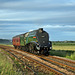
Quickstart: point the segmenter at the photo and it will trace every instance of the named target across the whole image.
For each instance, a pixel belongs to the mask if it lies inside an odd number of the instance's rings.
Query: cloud
[[[66,1],[59,1],[59,0],[57,0],[55,1],[55,0],[52,1],[52,0],[49,1],[49,0],[39,1],[40,0],[36,1],[36,0],[32,0],[30,1],[30,0],[29,1],[26,1],[26,0],[25,1],[12,1],[12,2],[4,2],[4,3],[0,3],[0,9],[10,9],[10,10],[13,9],[13,10],[25,10],[25,11],[74,11],[75,10],[75,2],[68,2],[68,0],[67,0],[67,2]],[[55,3],[56,2],[56,3]],[[61,2],[62,2],[62,3]],[[66,2],[66,3],[65,2]]]
[[[42,0],[44,1],[40,0],[36,1],[38,0],[24,0],[20,1],[20,0],[19,1],[17,0],[11,1],[7,0],[7,3],[5,0],[1,2],[0,5],[0,10],[1,8],[0,13],[1,11],[0,18],[0,22],[1,22],[0,24],[4,24],[4,23],[8,24],[9,22],[10,26],[12,22],[13,23],[15,24],[16,23],[29,24],[27,23],[32,24],[62,24],[60,23],[64,24],[75,25],[75,20],[74,22],[75,16],[75,1],[71,0],[65,0],[67,1],[63,0],[64,1],[56,0]]]
[[[75,26],[71,25],[45,25],[41,27],[45,28],[75,28]]]
[[[44,24],[42,25],[46,24],[44,25],[49,24],[62,24],[60,23],[65,24],[69,25],[67,24],[71,25],[75,25],[75,13],[74,15],[75,11],[65,12],[51,12],[47,11],[49,12],[18,12],[14,13],[16,12],[8,14],[3,14],[3,12],[0,16],[1,17],[0,20],[0,24],[3,24],[1,25],[6,24],[11,24],[9,25],[14,24],[12,25],[17,24]]]
[[[49,36],[50,36],[50,40],[74,40],[74,38],[71,37],[75,37],[74,33],[75,34],[75,26],[74,25],[33,25],[31,24],[31,25],[4,25],[4,27],[2,27],[2,29],[0,29],[1,34],[0,34],[1,37],[0,38],[3,37],[3,38],[12,38],[14,36],[21,34],[31,31],[31,30],[35,30],[39,28],[44,28],[44,30],[46,30],[49,33]],[[3,26],[3,25],[2,25]],[[1,27],[0,27],[1,28]],[[70,35],[71,34],[71,35]],[[70,38],[69,38],[70,37]]]
[[[0,0],[0,38],[11,38],[16,35],[27,32],[30,30],[34,30],[39,28],[43,28],[42,27],[50,34],[51,40],[73,40],[71,39],[75,40],[74,36],[75,30],[75,0]],[[72,32],[74,34],[71,34]],[[70,33],[71,35],[69,36]]]
[[[32,31],[34,30],[29,30],[29,32]]]

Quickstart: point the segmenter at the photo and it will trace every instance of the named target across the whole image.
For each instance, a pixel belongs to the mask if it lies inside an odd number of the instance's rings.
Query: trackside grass
[[[9,46],[13,47],[13,45],[7,44],[0,44],[1,45]]]
[[[10,60],[6,57],[7,56],[1,53],[1,51],[0,51],[0,75],[22,75],[22,72],[17,72],[17,68],[13,66],[13,63],[12,62],[10,62]],[[1,50],[1,49],[0,49]]]

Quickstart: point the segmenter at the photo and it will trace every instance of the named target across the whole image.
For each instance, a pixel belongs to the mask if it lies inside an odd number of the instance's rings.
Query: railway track
[[[67,63],[66,65],[64,61],[64,63],[54,60],[50,58],[40,57],[41,58],[46,61],[50,62],[54,64],[59,65],[59,67],[61,67],[66,68],[66,69],[71,71],[75,73],[75,67],[73,66],[69,66]]]
[[[60,57],[56,57],[56,56],[43,56],[43,55],[42,56],[35,55],[36,56],[46,61],[48,61],[61,66],[62,67],[67,69],[70,69],[75,72],[75,62],[70,60],[64,59]],[[34,55],[34,54],[26,52],[27,53],[32,55]],[[58,59],[59,61],[56,60]],[[61,61],[60,60],[61,60]],[[60,61],[60,62],[59,61]]]
[[[65,59],[62,60],[62,58],[58,58],[53,56],[48,56],[47,58],[46,56],[38,56],[38,55],[35,55],[27,52],[21,51],[20,50],[18,51],[12,48],[12,47],[8,47],[6,46],[5,48],[9,49],[10,51],[13,52],[14,55],[16,53],[16,56],[17,54],[24,54],[24,55],[21,56],[22,60],[28,59],[29,61],[32,61],[44,67],[44,68],[46,68],[46,70],[54,72],[55,74],[57,74],[57,75],[75,75],[75,67],[69,66],[65,64],[62,64],[62,63],[58,62],[56,60],[54,61],[54,60],[52,60],[52,59],[58,59],[62,61],[64,61],[65,60],[65,62],[68,62],[69,61],[69,63],[71,63],[71,64],[75,64],[73,61],[70,62],[69,60],[67,61]],[[29,55],[33,55],[35,57],[35,56],[37,57],[40,58],[40,61],[42,60],[42,62],[39,62],[37,60],[35,60],[36,59],[30,58],[31,56],[29,56]],[[29,54],[28,56],[25,56],[25,54],[24,53],[26,53]],[[53,63],[55,66],[52,66]],[[58,67],[59,69],[56,69]],[[68,71],[68,69],[71,69]],[[4,48],[4,46],[2,46]],[[17,52],[15,52],[15,51],[17,51]],[[52,58],[51,60],[50,58]],[[24,59],[24,58],[26,58]],[[44,62],[42,63],[42,62]],[[57,67],[56,66],[57,65]],[[62,66],[60,67],[60,66]],[[59,69],[61,69],[59,70]],[[14,51],[15,50],[15,51]],[[20,52],[20,53],[19,52]],[[23,58],[22,57],[23,57]],[[73,62],[73,63],[72,63]],[[44,66],[43,65],[44,65]],[[58,66],[59,66],[59,67]],[[48,68],[47,68],[48,67]],[[53,67],[53,68],[52,67]],[[70,72],[69,72],[70,71]]]
[[[1,49],[8,53],[10,57],[13,57],[14,58],[21,63],[20,68],[23,70],[21,71],[25,71],[25,69],[28,69],[30,73],[31,71],[31,75],[34,75],[32,74],[37,75],[34,70],[33,70],[28,66],[21,60],[20,61],[19,57],[14,54],[10,51],[5,48],[0,48]],[[24,68],[22,67],[25,66]],[[24,73],[23,75],[25,75]]]
[[[25,60],[24,59],[24,58],[29,60],[30,61],[31,61],[40,65],[41,67],[40,66],[39,70],[42,66],[44,70],[45,69],[44,71],[47,70],[51,72],[54,72],[54,75],[56,74],[57,75],[63,75],[65,74],[61,72],[56,70],[57,69],[54,69],[51,67],[36,60],[25,55],[24,55],[21,53],[11,50],[4,48],[0,48],[3,49],[11,54],[19,60],[19,58],[17,57],[21,56],[21,59]],[[20,56],[15,56],[18,55]],[[15,54],[15,55],[14,56],[14,54]],[[28,69],[29,69],[29,68],[28,67]],[[30,68],[30,70],[31,70],[31,69]]]
[[[49,62],[59,65],[59,66],[67,69],[75,73],[75,61],[69,60],[68,59],[65,59],[60,57],[56,57],[56,56],[38,56],[38,55],[35,55],[36,56],[46,61],[49,61]],[[32,55],[34,55],[34,54],[26,52],[27,53]],[[57,61],[58,59],[59,61]],[[60,61],[60,62],[59,62]]]
[[[54,58],[60,60],[65,61],[70,63],[75,64],[75,61],[67,60],[59,57],[53,56],[49,56],[50,58]]]
[[[65,61],[63,64],[62,60],[63,62],[63,58],[56,57],[54,56],[40,56],[36,55],[34,56],[36,56],[42,59],[43,60],[44,60],[51,63],[56,65],[62,68],[63,68],[62,71],[64,69],[65,72],[68,72],[65,70],[69,70],[67,71],[70,72],[68,71],[73,72],[73,75],[75,75],[75,66],[74,61],[69,62],[67,62],[71,60],[66,61],[68,60],[64,59]],[[59,61],[55,60],[55,58],[59,59]],[[27,52],[25,53],[31,54]],[[61,62],[59,62],[60,60],[61,59]],[[52,57],[53,59],[50,58]],[[33,54],[31,55],[33,55],[35,54]],[[67,63],[67,64],[66,65],[66,63]],[[69,64],[69,65],[68,66],[68,64]],[[68,74],[69,74],[70,73],[68,73]],[[72,75],[72,72],[71,74]]]

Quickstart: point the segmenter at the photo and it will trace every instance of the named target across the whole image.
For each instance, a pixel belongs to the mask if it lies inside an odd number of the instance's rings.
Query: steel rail
[[[51,62],[55,64],[55,63],[64,67],[71,69],[75,71],[75,67],[73,67],[60,63],[56,61],[54,61],[50,59],[48,59],[44,57],[38,56],[41,58]]]
[[[21,60],[15,55],[9,51],[4,48],[1,48],[0,46],[1,49],[7,52],[13,57],[17,59],[20,63],[23,63],[21,64],[25,66],[24,70],[25,69],[27,69],[34,73],[34,75],[37,75],[36,72],[35,72],[29,67],[25,64],[24,64],[22,60]]]
[[[60,58],[53,56],[47,56],[50,57],[57,59],[68,62],[74,64],[75,64],[75,62],[68,60]],[[12,48],[15,49],[13,47],[0,45],[0,46]],[[20,50],[21,51],[25,52],[26,51]],[[32,54],[31,52],[30,54]],[[27,53],[28,53],[28,52],[27,51]],[[35,54],[34,53],[34,55],[35,55]]]
[[[75,64],[75,62],[68,60],[61,58],[56,57],[52,56],[47,56],[49,57],[61,60],[71,63]]]
[[[55,63],[62,66],[70,69],[75,70],[75,68],[64,64],[58,62],[45,58],[41,56],[36,55],[28,52],[26,52],[26,53],[34,55],[41,58],[51,62],[54,63]],[[56,58],[57,57],[49,56],[48,57]],[[58,59],[61,60],[63,59]],[[20,51],[22,51],[21,49]],[[23,52],[25,52],[24,50]],[[65,61],[66,61],[66,60],[65,59]],[[72,63],[72,62],[71,61],[71,63]],[[73,61],[73,63],[74,63],[74,62]]]
[[[64,67],[71,68],[69,69],[75,70],[75,68],[61,63],[48,59],[41,56],[36,55],[28,52],[25,53],[28,53],[34,55],[40,58],[44,59],[53,63],[55,63],[59,65],[62,65]],[[62,59],[55,57],[51,56],[47,56],[49,57],[56,58],[60,60],[62,60]],[[68,59],[67,63],[69,61],[69,63],[71,63],[73,62],[74,65],[74,62],[72,61],[70,62]],[[21,50],[19,50],[24,52],[26,51]],[[64,58],[63,61],[66,61]],[[8,47],[7,45],[6,47]],[[10,46],[10,48],[11,48],[11,47]],[[13,47],[13,49],[14,49],[14,48]],[[17,50],[17,49],[16,48],[16,50]]]
[[[54,61],[50,59],[44,58],[46,57],[36,55],[31,53],[26,52],[26,53],[34,55],[40,58],[44,59],[53,63],[55,63],[64,67],[71,69],[75,71],[75,67],[73,67],[60,63],[56,61]],[[48,57],[50,57],[49,55]],[[61,58],[61,60],[62,60],[62,59]],[[65,61],[66,61],[66,60],[65,59]],[[71,63],[72,63],[72,62],[71,61]]]
[[[55,64],[55,63],[59,65],[64,67],[65,69],[65,67],[71,69],[75,71],[75,67],[73,67],[60,63],[56,61],[54,61],[50,59],[44,58],[46,57],[36,55],[28,52],[22,51],[29,54],[34,55],[38,57],[46,60],[51,62]],[[48,57],[50,57],[49,55]],[[21,50],[20,49],[20,51],[21,51]],[[62,60],[62,59],[61,58],[61,60]],[[65,59],[65,61],[66,61],[66,60]],[[72,62],[71,61],[71,63],[72,63]]]
[[[75,68],[64,64],[60,63],[56,61],[54,61],[50,59],[48,59],[42,56],[36,55],[28,52],[22,51],[29,54],[34,55],[38,57],[46,60],[57,64],[60,65],[64,66],[65,67],[69,68],[73,70],[75,70]],[[51,57],[55,58],[56,57],[50,56],[47,57]],[[66,60],[65,60],[65,61],[69,62]],[[63,59],[58,59],[61,60]],[[21,50],[20,49],[20,51],[21,51]],[[72,62],[71,61],[71,63],[72,63]],[[73,61],[73,63],[74,63],[74,62]]]
[[[40,62],[36,61],[36,60],[31,58],[24,55],[23,56],[23,57],[28,59],[34,62],[35,62],[40,65],[52,72],[53,72],[58,75],[65,75],[65,74],[49,66]],[[20,52],[19,54],[21,54]],[[14,55],[13,53],[12,55]],[[9,52],[9,51],[8,50],[8,52]]]
[[[12,51],[12,50],[10,51],[17,53],[15,54],[19,54],[23,56],[22,57],[30,60],[42,66],[50,71],[51,71],[58,75],[65,75],[65,74],[49,66],[36,60],[32,58],[22,54],[23,53],[19,53],[15,51]]]

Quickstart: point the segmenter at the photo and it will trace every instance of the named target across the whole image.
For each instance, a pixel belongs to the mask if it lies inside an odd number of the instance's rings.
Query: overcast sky
[[[75,0],[0,0],[0,40],[1,38],[6,39],[12,39],[13,36],[27,32],[32,31],[30,30],[35,30],[39,28],[44,28],[44,30],[46,30],[49,34],[51,42],[52,41],[58,41],[71,40],[75,41]]]

